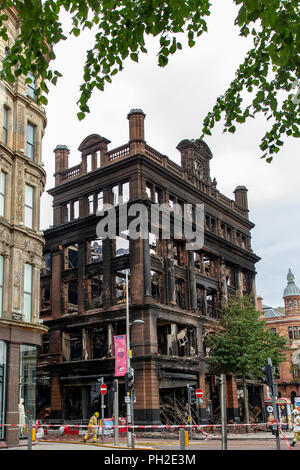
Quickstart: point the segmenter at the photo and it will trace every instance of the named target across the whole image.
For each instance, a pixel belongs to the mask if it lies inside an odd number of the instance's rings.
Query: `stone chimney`
[[[129,140],[130,154],[140,153],[138,152],[145,153],[144,127],[144,120],[146,116],[141,109],[133,109],[128,113],[127,117],[129,121]]]
[[[257,296],[257,310],[262,313],[263,313],[263,298],[261,296]]]
[[[248,212],[249,214],[248,205],[247,188],[244,186],[237,186],[234,192],[235,196],[235,201],[236,205],[245,210],[245,215],[248,219]]]
[[[69,161],[69,155],[70,151],[66,145],[57,145],[55,149],[54,148],[55,160],[55,175],[54,173],[55,181],[55,186],[59,185],[62,181],[62,173],[67,169],[68,169],[69,164],[68,159]]]

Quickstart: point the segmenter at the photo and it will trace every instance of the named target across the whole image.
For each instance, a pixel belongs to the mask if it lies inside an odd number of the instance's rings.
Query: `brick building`
[[[216,379],[207,374],[205,336],[217,325],[220,306],[235,289],[243,293],[255,292],[255,264],[259,259],[251,249],[251,230],[254,226],[248,217],[247,189],[241,185],[234,190],[235,200],[230,200],[218,191],[216,180],[210,177],[211,151],[203,141],[182,140],[177,147],[181,157],[181,166],[147,144],[144,135],[145,114],[139,108],[129,111],[129,142],[109,151],[110,140],[98,135],[90,135],[80,144],[81,162],[70,169],[68,163],[69,151],[66,145],[58,145],[55,149],[55,187],[48,191],[53,198],[53,226],[44,232],[46,243],[44,252],[46,268],[41,278],[42,299],[41,317],[50,330],[44,338],[38,369],[40,417],[47,408],[51,418],[85,419],[101,405],[97,378],[103,376],[110,390],[114,377],[114,335],[125,334],[125,270],[129,270],[129,289],[130,323],[140,319],[144,323],[132,325],[130,339],[133,354],[132,363],[135,375],[136,402],[134,406],[134,423],[180,422],[186,410],[186,384],[198,387],[204,390],[204,400],[198,416],[202,422],[217,418],[219,406]],[[95,212],[104,204],[111,204],[119,214],[124,204],[129,209],[137,201],[149,208],[155,204],[166,204],[174,218],[177,209],[187,203],[192,205],[191,212],[185,217],[195,225],[194,217],[196,204],[204,204],[205,215],[204,246],[196,251],[186,250],[184,237],[165,239],[150,232],[146,239],[133,239],[118,226],[116,239],[101,239],[97,237],[96,227],[100,219]],[[233,378],[227,377],[228,417],[239,421],[237,384]],[[121,415],[124,410],[124,386],[121,378],[119,383]],[[112,410],[108,399],[107,416]]]
[[[43,264],[43,252],[44,240],[39,231],[39,216],[40,198],[44,189],[46,176],[41,159],[41,143],[46,123],[45,113],[35,102],[34,90],[37,85],[33,77],[32,83],[26,85],[24,76],[20,76],[13,85],[4,81],[0,83],[0,126],[1,130],[0,141],[0,423],[5,425],[27,422],[28,416],[27,410],[35,417],[36,397],[36,367],[37,347],[41,345],[41,336],[48,329],[40,324],[40,274]],[[0,56],[2,60],[18,36],[19,24],[15,8],[7,8],[7,41],[0,40]],[[18,428],[0,426],[0,447],[10,447],[18,445],[20,436]],[[23,417],[22,404],[27,415]]]
[[[287,285],[283,292],[284,308],[272,308],[262,304],[262,298],[258,296],[258,305],[264,316],[267,322],[267,327],[273,331],[288,339],[287,346],[291,349],[285,352],[286,360],[279,365],[278,372],[279,376],[275,381],[278,386],[278,391],[279,397],[288,398],[294,403],[294,398],[300,396],[300,289],[295,283],[295,277],[289,268],[287,276]]]

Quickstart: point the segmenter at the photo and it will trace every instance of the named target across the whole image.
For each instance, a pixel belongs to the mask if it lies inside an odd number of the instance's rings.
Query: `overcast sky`
[[[239,37],[239,29],[233,25],[238,10],[230,0],[215,1],[211,16],[208,20],[208,33],[199,39],[197,45],[191,49],[187,46],[170,58],[168,66],[162,69],[157,66],[157,42],[152,39],[147,42],[149,54],[140,56],[139,65],[129,60],[124,63],[124,70],[114,77],[112,84],[107,84],[105,92],[95,91],[90,104],[90,114],[80,123],[75,115],[78,111],[76,104],[79,97],[79,86],[82,81],[82,68],[85,61],[85,51],[94,44],[90,32],[78,38],[70,38],[55,49],[57,57],[54,67],[61,71],[65,77],[59,79],[57,87],[51,87],[46,110],[48,122],[43,143],[43,158],[47,175],[46,191],[54,186],[54,148],[59,144],[66,144],[71,151],[69,165],[73,166],[80,162],[80,154],[77,149],[84,138],[94,132],[111,140],[109,148],[112,149],[128,141],[128,126],[127,113],[133,108],[142,108],[146,115],[145,126],[146,142],[179,164],[179,153],[175,147],[184,138],[197,138],[201,135],[202,121],[220,94],[224,92],[234,76],[235,71],[245,55],[250,43],[248,39]],[[222,134],[222,120],[206,140],[213,154],[211,162],[211,178],[216,177],[219,190],[229,198],[234,199],[233,192],[237,185],[245,185],[248,189],[250,219],[256,226],[252,232],[252,247],[255,253],[263,259],[257,264],[257,293],[263,297],[264,303],[275,307],[283,305],[282,294],[287,282],[285,278],[290,267],[296,277],[296,284],[300,285],[300,242],[299,197],[300,193],[299,178],[300,163],[299,158],[299,140],[290,139],[272,163],[268,164],[260,158],[259,142],[268,125],[262,116],[239,127],[234,135]],[[52,198],[44,192],[41,203],[41,229],[47,229],[52,223]]]

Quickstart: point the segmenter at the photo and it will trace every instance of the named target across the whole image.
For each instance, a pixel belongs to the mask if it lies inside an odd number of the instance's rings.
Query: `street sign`
[[[196,396],[197,398],[201,398],[203,395],[203,391],[200,389],[196,389]]]
[[[102,385],[101,383],[100,390],[101,394],[104,395],[107,393],[107,385],[103,383]]]

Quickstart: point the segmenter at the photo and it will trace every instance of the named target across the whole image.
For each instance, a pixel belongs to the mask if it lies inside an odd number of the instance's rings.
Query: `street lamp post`
[[[128,286],[128,269],[126,269],[126,333],[127,365],[127,373],[130,373],[130,368],[131,364],[130,357],[130,350],[129,327],[129,309]],[[131,394],[129,389],[127,392],[126,410],[127,408],[127,445],[129,448],[132,444],[131,439],[131,431],[129,431],[129,427],[131,424]]]
[[[126,269],[126,343],[127,355],[126,353],[127,361],[127,371],[132,377],[131,360],[130,337],[130,327],[134,324],[142,324],[145,322],[142,320],[134,320],[131,324],[129,321],[129,300],[128,277],[128,269]],[[131,424],[132,424],[133,412],[132,395],[131,390],[128,390],[126,394],[126,399],[127,421],[127,445],[128,447],[132,446],[133,448],[134,443],[132,439],[132,433],[129,429]]]

